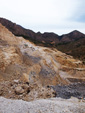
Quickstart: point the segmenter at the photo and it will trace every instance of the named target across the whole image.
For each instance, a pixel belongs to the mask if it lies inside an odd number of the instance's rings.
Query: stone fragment
[[[15,93],[18,94],[23,94],[24,93],[24,89],[20,86],[17,86],[15,89]]]
[[[29,75],[25,73],[24,72],[21,78],[22,81],[26,83],[26,82],[29,83]]]

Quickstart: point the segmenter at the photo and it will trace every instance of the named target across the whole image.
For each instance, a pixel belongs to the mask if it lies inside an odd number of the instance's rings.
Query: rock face
[[[0,88],[0,95],[1,95],[8,98],[16,98],[26,100],[28,101],[33,100],[37,98],[46,98],[55,97],[56,95],[55,91],[49,86],[54,85],[64,85],[69,84],[73,82],[83,82],[85,81],[85,66],[81,61],[77,60],[72,57],[61,52],[56,49],[51,49],[46,47],[42,47],[34,45],[33,43],[21,37],[17,37],[15,36],[2,25],[0,23]]]

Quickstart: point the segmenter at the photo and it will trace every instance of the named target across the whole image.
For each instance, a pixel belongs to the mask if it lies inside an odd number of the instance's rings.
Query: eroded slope
[[[62,85],[69,84],[73,82],[81,82],[85,81],[85,74],[84,76],[85,70],[85,66],[81,61],[77,60],[72,57],[61,52],[55,49],[49,49],[51,48],[37,46],[30,42],[26,40],[21,37],[16,37],[9,31],[3,26],[0,23],[0,95],[10,98],[16,98],[26,100],[33,100],[37,98],[46,98],[55,97],[56,95],[55,91],[48,86],[55,85]]]

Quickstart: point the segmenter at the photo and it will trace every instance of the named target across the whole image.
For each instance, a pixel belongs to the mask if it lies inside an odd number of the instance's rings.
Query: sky
[[[53,32],[59,35],[65,34],[70,32],[74,30],[78,30],[83,33],[85,34],[85,0],[0,0],[0,17],[2,17],[12,21],[13,22],[18,24],[24,27],[25,28],[33,30],[34,32],[38,32],[40,31],[41,33],[46,32]]]

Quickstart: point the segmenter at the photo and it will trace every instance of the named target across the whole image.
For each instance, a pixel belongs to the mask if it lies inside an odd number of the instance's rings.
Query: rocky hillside
[[[85,65],[80,61],[75,59],[71,56],[67,55],[66,54],[61,52],[56,49],[52,49],[50,48],[37,46],[35,45],[31,42],[21,37],[17,37],[12,34],[9,30],[2,25],[0,23],[0,95],[9,98],[13,98],[26,100],[28,101],[33,100],[39,98],[47,98],[54,97],[56,96],[56,92],[49,86],[56,85],[64,85],[73,83],[78,82],[84,82],[85,80]]]
[[[50,33],[46,32],[42,34],[43,33],[38,32],[38,33],[33,32],[32,30],[26,29],[21,26],[14,23],[6,19],[2,18],[0,18],[0,23],[3,25],[16,36],[22,36],[26,39],[30,40],[30,41],[35,43],[35,44],[47,47],[57,48],[59,50],[73,56],[75,58],[77,58],[84,61],[82,62],[85,62],[85,50],[84,52],[85,48],[85,34],[82,33],[76,30],[71,32],[67,34],[61,35],[63,36],[58,36],[58,35],[54,33]]]

